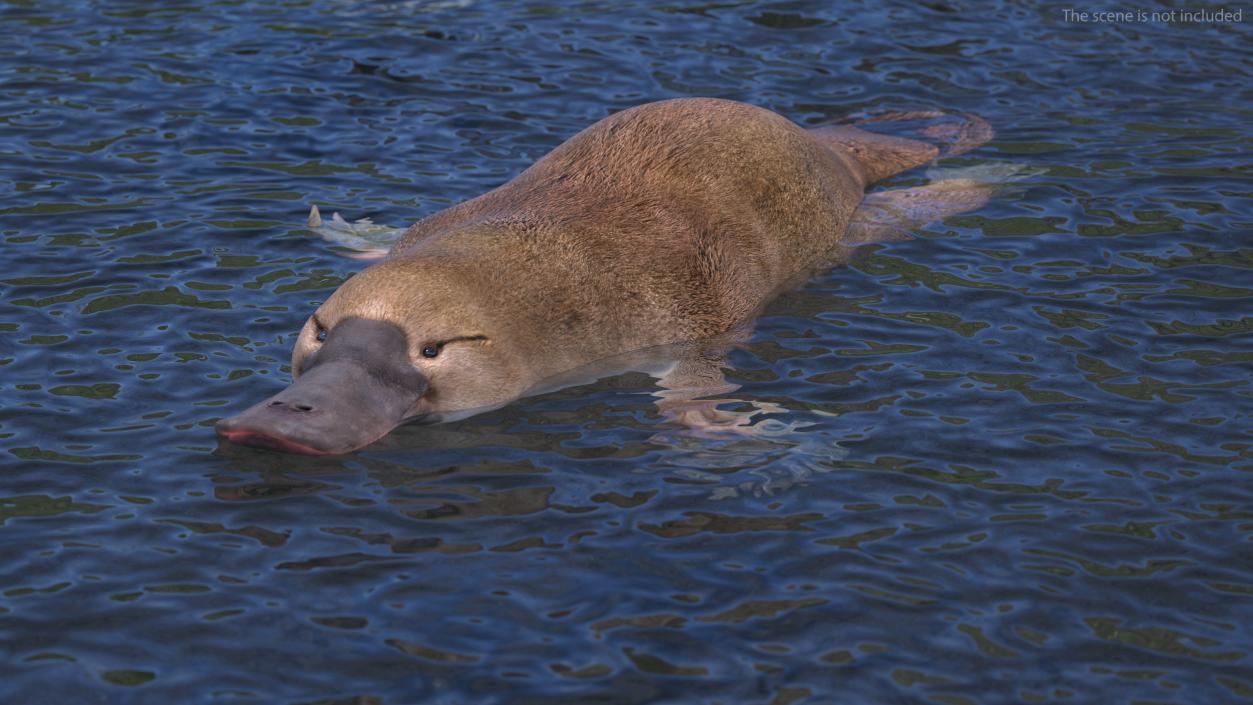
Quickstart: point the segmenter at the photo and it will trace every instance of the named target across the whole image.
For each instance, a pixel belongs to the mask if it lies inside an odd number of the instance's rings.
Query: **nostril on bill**
[[[304,403],[299,403],[289,404],[282,400],[273,400],[267,403],[266,407],[280,410],[285,409],[289,411],[300,412],[308,412],[313,411],[314,406]]]

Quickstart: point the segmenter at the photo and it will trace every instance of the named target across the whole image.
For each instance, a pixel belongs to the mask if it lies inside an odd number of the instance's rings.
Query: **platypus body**
[[[738,102],[710,99],[678,99],[642,105],[607,117],[568,140],[509,182],[485,194],[425,218],[408,229],[383,260],[349,279],[305,323],[291,357],[294,383],[283,392],[217,424],[218,435],[236,443],[306,454],[342,454],[369,444],[405,420],[495,407],[521,396],[553,376],[627,351],[711,338],[748,323],[783,286],[851,238],[850,224],[870,184],[934,159],[940,150],[925,141],[875,134],[850,125],[805,129],[770,111]]]

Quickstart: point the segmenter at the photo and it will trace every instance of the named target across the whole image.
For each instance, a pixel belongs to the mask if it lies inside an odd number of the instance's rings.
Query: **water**
[[[0,12],[0,220],[5,266],[0,279],[0,552],[0,700],[6,703],[891,703],[1235,703],[1253,700],[1253,494],[1250,490],[1251,203],[1248,23],[1064,22],[1060,11],[1023,4],[719,4],[326,2],[4,3]],[[1019,164],[1039,173],[982,210],[927,226],[918,239],[883,246],[772,304],[747,346],[730,355],[728,376],[742,386],[722,408],[755,415],[756,436],[699,440],[657,415],[647,375],[627,374],[533,398],[451,425],[405,428],[363,453],[327,460],[217,447],[211,424],[284,386],[291,340],[309,311],[360,265],[303,229],[308,204],[400,225],[495,186],[595,119],[643,101],[706,94],[763,104],[807,125],[861,110],[922,107],[975,111],[999,129],[996,141],[947,165]],[[894,186],[924,183],[921,170],[897,177]]]

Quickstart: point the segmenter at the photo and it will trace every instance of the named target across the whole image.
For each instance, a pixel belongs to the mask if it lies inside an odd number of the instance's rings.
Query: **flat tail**
[[[830,124],[809,129],[810,134],[821,142],[853,156],[862,173],[864,184],[869,185],[936,159],[965,153],[990,140],[995,135],[990,125],[983,119],[971,114],[934,111],[898,111],[851,119],[843,124]],[[923,138],[907,137],[873,132],[861,126],[873,125]]]
[[[810,133],[821,142],[852,156],[861,172],[863,183],[868,186],[896,174],[930,162],[939,156],[940,151],[936,146],[917,140],[873,133],[851,125],[828,125],[809,129]]]

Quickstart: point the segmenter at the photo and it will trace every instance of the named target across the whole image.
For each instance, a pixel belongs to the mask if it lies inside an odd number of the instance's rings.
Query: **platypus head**
[[[497,327],[450,270],[414,260],[395,259],[372,266],[348,280],[305,322],[292,353],[293,383],[282,392],[216,424],[218,437],[236,443],[294,453],[318,455],[348,453],[375,441],[406,420],[437,417],[443,413],[499,405],[521,394],[530,382],[511,354],[506,328]]]

